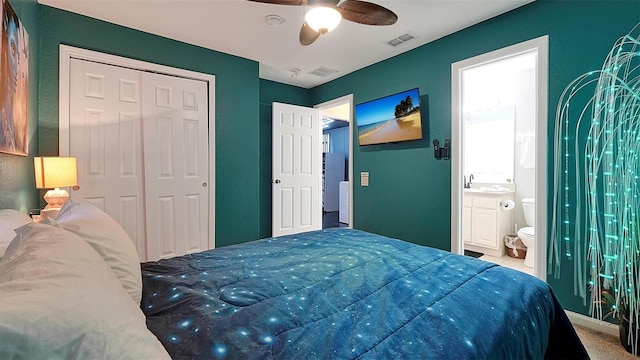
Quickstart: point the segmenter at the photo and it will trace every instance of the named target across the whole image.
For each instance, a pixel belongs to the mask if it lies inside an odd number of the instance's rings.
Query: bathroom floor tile
[[[509,258],[500,265],[507,267],[527,273],[533,275],[534,271],[534,269],[525,265],[524,263],[524,259],[510,258]]]
[[[520,259],[514,258],[507,256],[500,257],[496,257],[488,255],[483,255],[479,259],[513,269],[532,275],[534,274],[534,269],[524,265],[524,259]]]
[[[508,264],[509,267],[524,267],[524,259],[520,259],[508,257],[503,263],[504,264]]]
[[[507,259],[504,257],[496,257],[489,255],[484,255],[479,258],[481,260],[494,263],[496,264],[500,264],[504,263]]]

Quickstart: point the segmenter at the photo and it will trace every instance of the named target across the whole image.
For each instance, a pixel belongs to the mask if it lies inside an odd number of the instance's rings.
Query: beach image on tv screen
[[[417,88],[357,105],[355,109],[358,133],[359,145],[366,145],[422,139],[419,92]]]

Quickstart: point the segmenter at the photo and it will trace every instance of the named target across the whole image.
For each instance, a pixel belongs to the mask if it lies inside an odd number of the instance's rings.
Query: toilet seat
[[[521,235],[533,237],[535,236],[534,230],[536,229],[533,227],[524,227],[518,231],[518,235],[520,236]]]

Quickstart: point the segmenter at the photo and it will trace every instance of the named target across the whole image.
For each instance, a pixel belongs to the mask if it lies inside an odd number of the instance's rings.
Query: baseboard
[[[574,324],[591,329],[592,330],[612,335],[618,337],[619,335],[619,329],[618,325],[612,324],[608,322],[600,320],[587,316],[573,312],[569,311],[565,311],[570,321]]]

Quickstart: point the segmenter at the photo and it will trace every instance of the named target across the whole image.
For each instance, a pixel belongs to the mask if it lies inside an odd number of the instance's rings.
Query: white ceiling
[[[307,88],[311,88],[372,64],[399,54],[533,1],[529,0],[370,0],[393,11],[400,17],[395,25],[381,27],[362,25],[344,21],[333,31],[322,36],[309,46],[300,45],[298,39],[299,32],[307,6],[291,6],[257,3],[244,0],[37,0],[43,4],[154,34],[257,61],[259,66],[261,78]],[[385,43],[407,33],[416,38],[395,48]],[[269,15],[278,15],[286,21],[278,26],[270,27],[264,19]],[[335,74],[325,77],[308,73],[321,67],[337,70]]]

